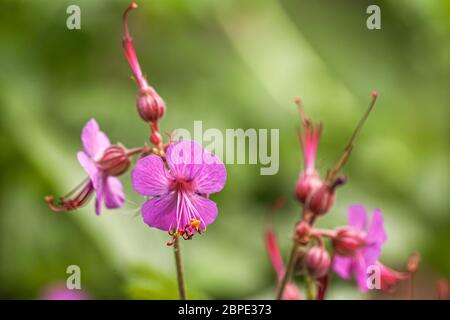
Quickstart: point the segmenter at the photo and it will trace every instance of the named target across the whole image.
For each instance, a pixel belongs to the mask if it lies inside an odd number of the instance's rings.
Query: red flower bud
[[[101,160],[97,164],[100,170],[111,176],[117,176],[123,173],[129,168],[130,162],[126,149],[120,146],[116,145],[112,145],[106,149]]]
[[[337,230],[336,236],[332,240],[332,244],[336,254],[343,256],[354,256],[355,252],[359,249],[365,245],[365,234],[357,229],[346,226],[348,227],[343,227]]]
[[[311,276],[317,279],[323,277],[327,273],[331,263],[329,253],[322,247],[317,246],[310,249],[307,251],[305,259],[305,264],[308,271]]]
[[[311,232],[311,228],[309,224],[307,222],[303,221],[301,221],[296,227],[296,231],[295,229],[297,240],[302,243],[308,243],[309,241],[309,237]]]
[[[305,174],[301,175],[296,185],[296,191],[295,189],[297,199],[302,203],[305,203],[308,198],[309,197],[319,189],[322,184],[322,182],[319,176],[315,171],[313,174]]]
[[[307,203],[308,208],[315,214],[320,215],[327,213],[334,203],[335,199],[335,191],[325,184],[324,183],[317,191],[313,193]]]
[[[160,120],[163,116],[166,108],[165,104],[163,100],[152,87],[148,86],[143,90],[139,90],[139,94],[137,98],[137,102],[136,104],[138,113],[142,119],[146,122],[156,122]]]

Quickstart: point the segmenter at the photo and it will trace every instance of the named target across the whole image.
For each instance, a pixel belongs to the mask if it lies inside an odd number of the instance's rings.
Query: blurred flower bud
[[[322,215],[328,212],[334,203],[335,199],[335,191],[330,188],[327,185],[323,184],[317,191],[313,193],[307,203],[308,208],[316,215]]]
[[[336,254],[343,256],[354,256],[356,251],[365,245],[365,234],[362,232],[352,227],[347,226],[338,229],[334,238],[332,238],[332,244]]]
[[[113,176],[117,176],[123,173],[129,168],[130,162],[127,152],[126,148],[116,145],[112,145],[106,149],[102,158],[97,164],[100,170],[101,170],[108,175]]]
[[[407,269],[409,273],[416,273],[417,270],[420,262],[420,254],[417,252],[413,252],[409,257],[407,263]]]
[[[317,247],[313,247],[307,251],[305,259],[305,264],[308,271],[311,276],[317,279],[323,277],[327,273],[331,263],[329,253],[322,247],[315,246]]]
[[[309,236],[311,231],[311,227],[310,226],[307,222],[303,221],[301,221],[301,222],[297,224],[295,232],[296,232],[297,241],[298,241],[305,244],[309,242]]]
[[[343,185],[346,181],[346,177],[342,176],[335,180],[334,185],[331,185],[324,183],[308,198],[306,203],[308,207],[314,214],[318,215],[322,215],[326,213],[330,210],[334,203],[336,198],[335,191],[337,187]]]
[[[302,203],[305,203],[307,199],[319,189],[322,184],[322,182],[319,176],[315,171],[314,173],[310,174],[305,174],[301,175],[296,185],[296,191],[295,189],[297,199]]]

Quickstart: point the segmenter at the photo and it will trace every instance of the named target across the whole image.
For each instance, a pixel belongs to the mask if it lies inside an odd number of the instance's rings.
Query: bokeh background
[[[300,167],[300,154],[295,131],[299,123],[292,97],[299,95],[304,99],[308,114],[326,124],[318,161],[322,173],[337,159],[375,88],[380,94],[378,104],[358,139],[354,152],[344,171],[349,178],[348,184],[338,192],[337,206],[318,224],[326,228],[345,223],[347,206],[362,202],[370,211],[377,206],[384,211],[389,239],[382,257],[384,263],[401,270],[409,254],[416,250],[422,254],[422,264],[416,280],[416,297],[436,298],[435,280],[450,276],[449,160],[450,2],[443,0],[354,1],[314,0],[216,0],[153,0],[139,2],[140,8],[131,14],[130,26],[142,67],[169,107],[161,125],[164,132],[180,128],[192,129],[194,120],[202,120],[204,128],[280,128],[280,170],[276,176],[259,176],[259,165],[227,165],[228,181],[223,192],[213,196],[219,207],[219,217],[205,234],[182,244],[190,298],[273,298],[275,277],[264,248],[263,233],[266,215],[271,204],[281,196],[287,199],[286,206],[276,214],[276,227],[285,257],[289,250],[291,230],[301,210],[293,198],[293,191]],[[35,299],[50,285],[66,280],[67,265],[79,265],[82,272],[82,286],[92,298],[176,298],[172,249],[165,246],[168,234],[146,227],[139,214],[139,206],[144,200],[132,192],[128,173],[122,178],[127,190],[128,200],[124,208],[95,216],[92,203],[77,212],[55,214],[48,209],[43,199],[46,194],[64,194],[83,179],[84,174],[75,157],[81,147],[80,131],[86,121],[94,116],[113,142],[118,141],[130,147],[142,145],[148,138],[148,129],[135,112],[136,87],[121,49],[122,28],[121,16],[129,1],[36,1],[0,0],[0,297]],[[406,298],[404,285],[393,295],[359,294],[354,284],[333,277],[329,298]],[[366,9],[371,3],[381,6],[382,29],[371,31],[366,28]],[[66,9],[71,3],[81,6],[81,30],[68,30]]]

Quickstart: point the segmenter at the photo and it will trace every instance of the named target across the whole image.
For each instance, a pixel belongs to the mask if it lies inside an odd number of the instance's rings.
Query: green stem
[[[279,285],[277,293],[277,300],[281,300],[285,289],[287,284],[291,280],[295,264],[297,260],[297,256],[298,244],[294,242],[286,270],[282,279]]]
[[[315,300],[315,284],[313,279],[307,275],[305,275],[306,292],[308,301],[309,300]]]
[[[173,246],[174,250],[175,261],[177,274],[177,279],[179,295],[179,299],[181,300],[185,300],[187,299],[186,292],[186,288],[184,278],[184,274],[182,261],[180,249],[179,240],[180,239],[176,238]]]

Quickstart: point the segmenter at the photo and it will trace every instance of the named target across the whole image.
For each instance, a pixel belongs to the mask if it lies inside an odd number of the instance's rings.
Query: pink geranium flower
[[[353,274],[357,282],[359,289],[364,292],[368,290],[366,282],[367,276],[367,268],[372,265],[376,265],[381,253],[381,249],[383,244],[387,238],[384,228],[384,223],[383,216],[380,210],[376,209],[373,214],[371,221],[369,223],[365,209],[362,205],[355,205],[349,208],[348,225],[343,232],[338,231],[336,240],[339,241],[339,234],[346,234],[344,241],[355,243],[360,245],[349,246],[345,246],[347,256],[335,255],[333,262],[333,269],[338,275],[344,279],[348,279]],[[351,241],[348,234],[352,234],[354,239],[359,239],[362,241]],[[348,250],[351,246],[352,250]]]
[[[85,291],[78,289],[74,289],[70,290],[62,283],[57,283],[50,286],[43,291],[40,295],[38,299],[41,300],[90,300],[89,295]]]
[[[105,133],[101,131],[95,119],[90,119],[83,129],[81,137],[84,148],[84,151],[78,152],[77,156],[80,163],[89,176],[93,188],[96,194],[96,203],[95,208],[97,215],[101,213],[101,206],[103,202],[108,209],[118,208],[123,205],[125,198],[120,180],[116,177],[110,175],[99,166],[105,154],[105,151],[112,145]]]
[[[66,195],[54,201],[53,196],[47,196],[45,199],[51,209],[56,212],[69,211],[78,209],[85,205],[91,197],[93,193],[96,193],[96,213],[100,215],[102,202],[108,208],[117,208],[123,205],[125,198],[120,180],[116,176],[126,171],[129,165],[129,154],[124,147],[116,145],[111,145],[109,139],[100,129],[96,121],[92,118],[84,127],[81,135],[84,151],[78,152],[77,157],[80,163],[90,177]]]
[[[220,159],[204,149],[194,141],[181,141],[170,145],[167,150],[165,161],[161,157],[154,155],[150,155],[139,160],[132,172],[132,183],[135,190],[142,195],[152,197],[142,207],[142,214],[145,223],[151,227],[166,231],[173,236],[174,240],[179,236],[190,240],[194,234],[204,231],[208,225],[214,221],[218,212],[216,204],[206,196],[221,191],[226,181],[226,168]],[[174,243],[169,241],[168,245]]]

